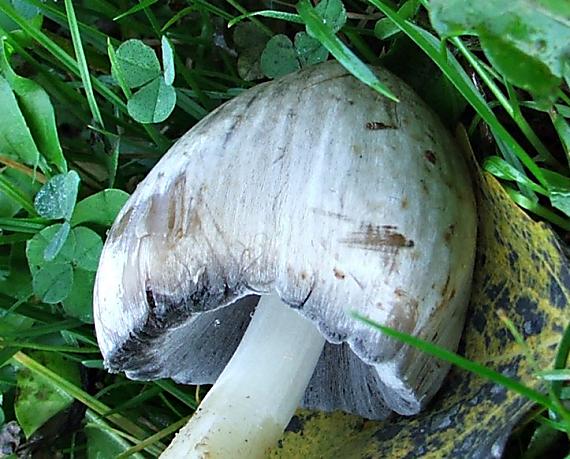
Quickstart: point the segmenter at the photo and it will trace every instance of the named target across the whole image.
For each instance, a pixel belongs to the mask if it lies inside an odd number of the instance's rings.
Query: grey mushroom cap
[[[401,99],[397,105],[365,86],[335,62],[327,62],[250,89],[212,112],[179,140],[136,189],[113,225],[102,254],[94,292],[95,325],[107,369],[126,372],[129,378],[145,380],[170,377],[179,382],[197,384],[213,383],[232,355],[248,325],[258,296],[276,291],[284,301],[314,323],[328,341],[305,395],[304,406],[326,410],[340,409],[374,419],[384,418],[391,409],[402,414],[416,414],[438,390],[449,366],[385,336],[349,316],[352,309],[380,323],[454,349],[460,337],[470,290],[476,235],[475,204],[468,173],[460,152],[439,120],[414,92],[388,71],[375,69],[381,80]]]

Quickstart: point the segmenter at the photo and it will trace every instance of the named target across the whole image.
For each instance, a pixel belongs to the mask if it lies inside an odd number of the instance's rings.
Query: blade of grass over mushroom
[[[438,358],[453,364],[463,369],[477,374],[518,393],[548,409],[556,409],[556,407],[548,397],[539,392],[532,389],[517,381],[469,359],[463,357],[446,349],[429,342],[407,334],[392,328],[381,325],[356,312],[351,312],[351,315],[358,320],[387,335],[404,343],[415,347]]]
[[[548,183],[537,165],[534,161],[518,143],[498,120],[485,101],[476,89],[455,58],[450,52],[442,53],[442,42],[425,30],[405,20],[401,19],[397,13],[379,0],[369,0],[367,1],[379,9],[418,45],[437,65],[489,126],[505,143],[509,147],[536,178],[543,187],[548,188]]]
[[[307,0],[301,0],[297,6],[300,15],[307,27],[308,33],[318,40],[338,61],[358,79],[378,92],[392,100],[398,102],[398,98],[380,81],[367,65],[362,62],[333,32]]]
[[[65,5],[73,44],[77,61],[77,65],[86,95],[87,100],[91,110],[93,117],[101,127],[104,127],[104,123],[95,98],[91,81],[91,77],[84,51],[72,1],[70,0],[65,0]]]

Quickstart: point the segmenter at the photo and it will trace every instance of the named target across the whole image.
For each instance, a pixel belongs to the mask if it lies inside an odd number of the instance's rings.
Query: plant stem
[[[302,398],[324,346],[324,339],[313,324],[281,301],[277,294],[261,297],[253,318],[241,342],[232,358],[190,421],[179,433],[161,457],[162,459],[187,458],[211,458],[253,459],[266,457],[267,449],[275,445]]]

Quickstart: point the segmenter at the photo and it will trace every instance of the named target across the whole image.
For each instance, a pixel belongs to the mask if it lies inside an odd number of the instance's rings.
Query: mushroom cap
[[[396,104],[361,83],[335,62],[327,62],[252,88],[215,110],[180,138],[133,193],[111,229],[101,257],[94,293],[95,324],[106,367],[135,379],[171,378],[193,384],[213,383],[238,345],[255,305],[254,296],[274,292],[316,325],[328,342],[306,394],[305,406],[327,409],[340,409],[379,419],[388,411],[379,398],[391,409],[403,414],[416,414],[440,386],[449,366],[378,332],[349,316],[352,309],[382,324],[453,349],[460,338],[470,289],[476,237],[476,213],[470,178],[461,153],[437,117],[409,87],[384,69],[373,69],[401,101]]]

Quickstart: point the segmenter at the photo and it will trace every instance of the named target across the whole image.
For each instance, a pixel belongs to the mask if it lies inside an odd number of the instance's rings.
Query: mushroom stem
[[[245,458],[252,459],[265,457],[267,449],[276,444],[301,400],[312,375],[324,345],[324,339],[313,324],[283,302],[276,294],[261,297],[252,320],[233,356],[189,422],[178,434],[161,456],[162,459],[186,458],[203,459],[232,458],[236,459]]]

